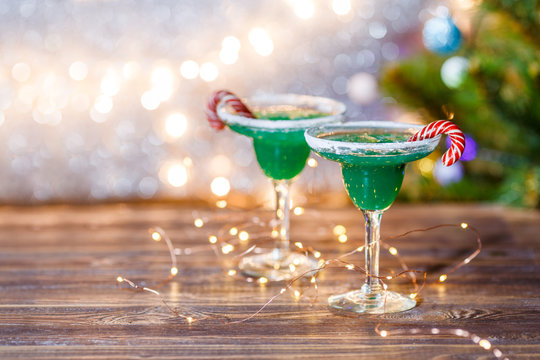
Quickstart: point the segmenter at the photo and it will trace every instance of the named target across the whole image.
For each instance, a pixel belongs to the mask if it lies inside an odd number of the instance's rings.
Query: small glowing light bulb
[[[168,183],[175,187],[181,187],[187,183],[188,177],[187,171],[184,165],[180,163],[176,163],[169,167],[166,171],[166,176]]]
[[[295,242],[295,244],[294,242],[295,246],[301,249],[303,248],[303,244],[300,242]]]
[[[226,36],[222,41],[222,48],[225,49],[232,51],[238,52],[241,47],[241,45],[240,41],[237,37],[233,36]]]
[[[297,290],[294,291],[294,296],[297,301],[299,299],[301,294],[299,294],[301,293]]]
[[[241,231],[238,236],[241,242],[242,241],[246,241],[249,239],[249,235],[248,232],[244,231]]]
[[[390,254],[395,256],[396,254],[397,256],[398,252],[396,248],[394,247],[390,247],[388,250]]]
[[[461,223],[460,226],[463,230],[464,229],[468,228],[468,224],[466,223]]]
[[[187,317],[186,320],[188,323],[189,324],[193,324],[191,323],[195,320],[191,317]]]
[[[412,293],[408,296],[412,299],[415,299],[417,297],[417,293]]]
[[[217,237],[213,235],[209,236],[209,241],[211,244],[215,244],[217,241]]]
[[[385,337],[388,335],[387,331],[383,330],[381,331],[380,332],[380,336]]]
[[[199,228],[203,227],[204,223],[204,221],[200,218],[196,218],[194,221],[194,223],[195,227]]]
[[[293,264],[289,264],[289,268],[291,272],[294,272],[296,270],[296,266]]]
[[[124,279],[120,276],[119,275],[116,279],[118,283],[119,282],[120,283],[124,281]]]
[[[158,108],[161,102],[160,99],[156,93],[151,91],[147,91],[142,94],[140,99],[141,103],[142,106],[147,110],[154,110]]]
[[[230,65],[235,63],[238,59],[239,55],[237,50],[236,49],[226,48],[222,48],[219,54],[220,60],[225,64]]]
[[[338,240],[340,243],[344,243],[347,242],[348,238],[346,234],[342,234],[338,236]]]
[[[333,0],[332,5],[333,11],[338,15],[344,15],[348,14],[351,10],[351,4],[350,0]]]
[[[192,79],[196,78],[199,74],[199,64],[192,60],[187,60],[182,63],[180,67],[180,72],[183,77],[187,79]]]
[[[346,233],[346,228],[342,225],[336,225],[333,229],[333,234],[336,236],[338,236]]]
[[[489,350],[491,348],[491,344],[488,340],[484,339],[483,339],[479,341],[479,346],[480,346],[486,350]]]
[[[295,215],[299,216],[303,214],[304,213],[304,209],[301,207],[295,207],[293,211]]]
[[[226,245],[222,246],[222,250],[221,248],[222,253],[227,254],[234,250],[234,246],[230,244],[224,244]]]
[[[262,56],[268,56],[272,53],[274,49],[274,45],[272,39],[264,29],[256,27],[250,30],[249,35],[249,40],[252,45],[257,53]]]
[[[76,61],[70,65],[69,70],[70,77],[74,80],[79,81],[81,81],[85,79],[88,73],[88,68],[86,64],[80,61]]]
[[[320,259],[321,253],[318,251],[314,251],[313,254],[314,257],[318,259],[319,257]]]
[[[308,19],[312,17],[315,11],[315,5],[312,0],[296,0],[296,1],[292,3],[294,8],[294,11],[297,16],[302,19]]]
[[[269,281],[268,280],[266,277],[262,277],[257,280],[259,284],[265,284]]]
[[[229,180],[223,177],[216,177],[211,183],[211,190],[216,196],[220,196],[221,197],[226,195],[230,192],[231,188]]]
[[[236,227],[232,227],[229,231],[230,235],[234,236],[238,234],[238,229]]]
[[[237,271],[236,273],[236,270],[232,269],[230,270],[229,270],[227,274],[230,276],[232,276],[236,275]]]
[[[170,271],[171,275],[175,276],[176,275],[178,274],[178,268],[174,267],[172,267]]]
[[[210,62],[206,62],[201,65],[199,69],[199,75],[203,80],[207,82],[211,82],[215,80],[218,76],[219,75],[219,71],[216,65]]]
[[[187,120],[186,116],[180,113],[173,113],[166,118],[165,123],[165,129],[168,135],[174,138],[181,137],[185,132],[187,128]]]
[[[309,158],[307,162],[307,165],[310,167],[314,168],[318,166],[318,164],[317,160],[313,158]]]
[[[153,240],[156,241],[160,241],[161,239],[161,234],[157,232],[153,232],[152,235],[151,234]]]
[[[113,106],[113,102],[112,98],[106,95],[100,95],[95,99],[94,108],[96,111],[102,114],[106,114],[110,112],[112,110]]]
[[[441,275],[439,278],[439,282],[443,282],[447,279],[447,275],[445,274]]]

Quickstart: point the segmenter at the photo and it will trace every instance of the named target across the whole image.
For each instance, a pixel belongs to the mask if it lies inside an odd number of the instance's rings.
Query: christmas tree
[[[436,168],[430,175],[419,171],[415,180],[405,188],[404,195],[414,199],[415,193],[431,197],[441,194],[443,199],[471,200],[495,200],[508,204],[533,207],[539,207],[540,175],[540,5],[538,0],[484,0],[474,11],[469,32],[463,37],[450,16],[436,16],[426,22],[423,31],[423,40],[426,49],[413,57],[390,64],[383,69],[381,83],[384,92],[401,104],[416,110],[421,109],[425,114],[426,122],[436,119],[452,118],[468,136],[467,147],[474,152],[472,161],[462,162],[465,175],[458,181],[437,179]]]

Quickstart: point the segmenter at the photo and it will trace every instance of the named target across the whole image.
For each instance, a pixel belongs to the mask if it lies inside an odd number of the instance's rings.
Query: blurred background
[[[348,120],[387,120],[426,123],[439,118],[452,118],[467,134],[467,149],[462,162],[445,169],[438,160],[446,144],[431,156],[408,166],[400,201],[485,201],[539,208],[540,170],[540,14],[539,1],[481,0],[422,1],[418,0],[181,0],[71,0],[5,0],[0,3],[0,175],[0,202],[4,204],[89,203],[108,201],[201,201],[219,206],[258,206],[272,201],[269,182],[258,168],[249,139],[228,131],[216,132],[207,125],[203,111],[207,97],[215,90],[225,88],[244,96],[266,92],[290,92],[332,97],[348,104]],[[294,188],[295,206],[323,202],[340,204],[347,201],[338,166],[313,155]]]

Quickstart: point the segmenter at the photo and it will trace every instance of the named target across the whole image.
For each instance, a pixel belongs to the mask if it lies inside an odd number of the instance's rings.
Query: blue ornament
[[[462,40],[461,34],[451,17],[436,17],[427,21],[424,26],[422,34],[423,34],[423,43],[427,49],[434,53],[442,55],[447,55],[456,51],[460,48]]]

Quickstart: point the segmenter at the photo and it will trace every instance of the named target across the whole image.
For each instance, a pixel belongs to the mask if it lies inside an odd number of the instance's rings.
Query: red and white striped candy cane
[[[219,117],[217,113],[217,106],[221,101],[225,101],[227,104],[231,105],[236,112],[237,115],[246,117],[251,118],[256,118],[252,113],[242,101],[235,95],[231,92],[226,90],[221,90],[213,93],[210,97],[207,104],[207,108],[205,110],[206,115],[211,127],[220,130],[224,128],[225,124]]]
[[[409,139],[407,141],[418,141],[429,138],[432,138],[440,134],[447,134],[451,140],[451,147],[442,155],[442,163],[446,166],[450,166],[456,162],[461,156],[465,148],[465,137],[462,131],[454,123],[447,120],[438,120],[427,125]]]

